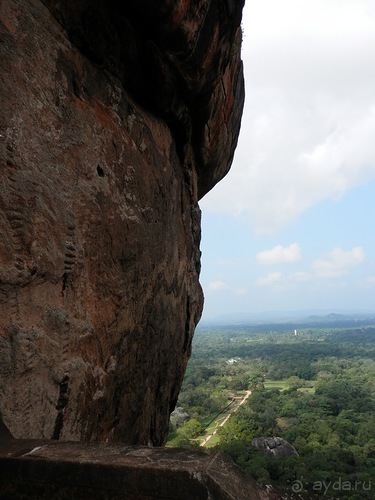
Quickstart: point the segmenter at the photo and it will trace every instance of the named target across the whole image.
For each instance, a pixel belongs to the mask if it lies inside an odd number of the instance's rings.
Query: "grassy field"
[[[266,379],[264,383],[264,387],[267,389],[272,389],[285,390],[289,388],[290,387],[286,384],[285,380],[272,380]]]
[[[211,437],[211,439],[206,443],[205,447],[208,448],[213,447],[217,444],[219,443],[220,439],[216,434],[215,436]]]
[[[315,388],[313,387],[303,387],[296,389],[301,392],[311,393],[315,393]]]
[[[290,388],[290,386],[287,382],[287,380],[274,380],[266,379],[264,383],[264,387],[267,389],[277,389],[282,391],[286,390]],[[312,386],[313,382],[309,380],[309,386],[303,386],[298,388],[297,390],[301,392],[315,393],[315,388]]]

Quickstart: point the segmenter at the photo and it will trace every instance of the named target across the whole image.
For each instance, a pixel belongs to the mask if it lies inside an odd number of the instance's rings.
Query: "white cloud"
[[[212,211],[247,214],[257,232],[272,232],[288,224],[305,210],[326,198],[338,199],[350,189],[375,178],[375,142],[372,137],[375,127],[375,72],[373,62],[375,58],[375,3],[371,0],[253,0],[245,5],[243,56],[246,74],[246,103],[239,144],[231,172],[202,202],[202,207]]]
[[[375,275],[371,275],[373,276],[368,276],[366,279],[366,284],[369,285],[375,285]]]
[[[223,281],[217,280],[216,281],[210,282],[208,285],[207,290],[211,292],[213,292],[225,289],[228,286]]]
[[[247,289],[244,287],[240,287],[235,290],[235,294],[239,296],[242,296],[247,294]]]
[[[283,275],[279,272],[271,272],[266,275],[266,276],[258,278],[257,280],[257,284],[263,286],[270,286],[275,285],[279,283]]]
[[[316,260],[313,264],[313,269],[315,272],[316,276],[324,278],[339,277],[345,275],[351,267],[361,264],[365,260],[365,255],[362,247],[358,246],[349,251],[345,251],[338,247],[332,250],[326,259],[322,259]]]
[[[256,259],[257,261],[263,264],[293,263],[298,261],[301,259],[301,255],[300,246],[295,243],[285,247],[281,246],[283,245],[278,245],[270,250],[264,250],[256,254]]]

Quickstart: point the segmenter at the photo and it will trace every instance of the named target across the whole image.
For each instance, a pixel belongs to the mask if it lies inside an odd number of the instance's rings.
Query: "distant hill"
[[[375,321],[375,311],[349,311],[331,312],[319,310],[304,310],[302,311],[265,311],[257,313],[249,313],[243,312],[220,315],[214,318],[203,318],[198,326],[222,325],[249,324],[278,323],[291,323],[302,324],[309,323],[330,324],[343,323],[370,322]]]

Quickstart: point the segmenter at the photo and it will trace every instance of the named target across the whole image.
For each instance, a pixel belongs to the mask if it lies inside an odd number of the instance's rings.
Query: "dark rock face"
[[[70,0],[63,2],[56,0],[42,0],[67,31],[69,37],[87,57],[117,76],[135,99],[168,123],[176,141],[176,148],[182,165],[194,166],[198,174],[199,198],[208,192],[229,170],[237,142],[244,99],[244,90],[240,51],[242,36],[240,24],[244,0],[187,0],[156,2],[148,0],[112,0],[108,1]]]
[[[170,411],[174,408],[190,351],[194,328],[201,315],[203,299],[198,279],[200,267],[200,215],[198,201],[229,169],[235,149],[243,103],[243,80],[239,51],[242,2],[203,0],[196,2],[103,1],[3,0],[0,5],[0,413],[14,437],[121,441],[129,443],[162,445],[166,439]]]
[[[267,454],[272,456],[278,459],[282,459],[291,456],[298,456],[296,449],[292,445],[282,438],[278,437],[260,437],[252,439],[252,445],[258,449],[261,450]]]

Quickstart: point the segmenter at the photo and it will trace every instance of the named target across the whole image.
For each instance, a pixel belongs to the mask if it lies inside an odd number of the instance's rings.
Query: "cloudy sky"
[[[251,313],[273,310],[375,310],[375,0],[247,0],[243,21],[243,57],[245,68],[246,100],[239,143],[230,173],[201,202],[203,221],[201,282],[205,293],[204,320],[212,319],[224,314]]]

